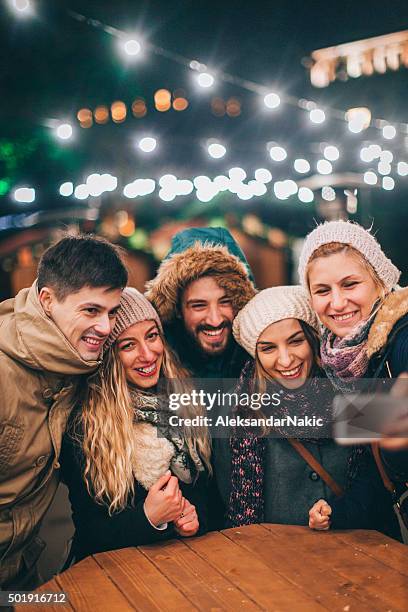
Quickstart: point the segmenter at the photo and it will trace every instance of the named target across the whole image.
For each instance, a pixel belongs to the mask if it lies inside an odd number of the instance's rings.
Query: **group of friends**
[[[229,232],[221,228],[190,228],[177,234],[154,279],[147,283],[145,295],[127,285],[128,277],[119,249],[104,239],[86,235],[65,237],[42,255],[35,284],[0,305],[0,583],[1,588],[31,589],[39,584],[37,562],[44,546],[38,532],[61,479],[68,486],[75,532],[67,565],[101,551],[202,534],[207,530],[263,522],[306,525],[315,530],[354,528],[378,529],[397,539],[401,537],[388,480],[397,494],[405,490],[408,479],[408,428],[402,419],[401,438],[391,438],[382,445],[337,445],[330,430],[333,395],[353,393],[364,382],[369,390],[386,379],[404,377],[408,369],[408,290],[398,286],[400,270],[388,259],[372,233],[352,222],[334,221],[318,225],[305,239],[299,262],[299,285],[257,290],[245,256]],[[171,394],[190,398],[194,379],[212,389],[232,382],[236,395],[268,393],[279,398],[278,406],[256,409],[256,417],[280,416],[279,426],[233,426],[221,435],[206,425],[207,408],[194,401],[181,402],[177,415],[182,426],[169,428]],[[319,417],[323,428],[289,428],[285,423],[286,416]],[[231,416],[253,417],[253,406],[239,402],[229,410]],[[214,406],[215,413],[222,414],[223,406]]]

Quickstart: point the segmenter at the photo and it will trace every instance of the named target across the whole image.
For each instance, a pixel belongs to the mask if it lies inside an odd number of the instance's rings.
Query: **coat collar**
[[[387,295],[375,317],[368,336],[367,345],[367,353],[369,359],[376,353],[385,345],[390,334],[395,325],[404,315],[408,313],[408,287],[397,290]]]
[[[0,349],[11,358],[33,369],[55,373],[61,375],[76,375],[90,373],[96,369],[100,362],[96,361],[85,361],[67,339],[51,318],[47,316],[42,307],[38,295],[37,282],[35,281],[31,287],[20,291],[15,298],[7,300],[0,305]]]

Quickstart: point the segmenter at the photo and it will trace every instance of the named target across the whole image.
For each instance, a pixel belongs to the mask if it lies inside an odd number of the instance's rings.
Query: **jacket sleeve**
[[[394,378],[398,377],[403,372],[408,372],[408,324],[406,324],[397,334],[393,341],[389,355],[389,364],[392,376]],[[408,314],[403,318],[408,320]]]
[[[72,510],[72,516],[76,531],[74,538],[74,549],[78,549],[80,557],[103,551],[151,543],[163,540],[173,536],[174,532],[171,525],[164,530],[155,529],[149,522],[144,512],[143,506],[147,494],[138,484],[133,506],[128,507],[122,511],[110,516],[106,507],[95,502],[88,492],[82,474],[83,457],[77,444],[67,433],[63,440],[60,462],[64,480],[69,489],[69,494]]]
[[[392,451],[381,449],[381,457],[387,473],[390,479],[396,483],[403,483],[408,482],[408,450]]]
[[[207,472],[205,472],[200,474],[200,475],[196,482],[192,484],[187,484],[180,482],[180,487],[183,495],[189,502],[195,506],[199,522],[199,530],[197,535],[201,535],[207,532],[209,527],[208,510],[209,482]]]
[[[331,526],[335,529],[378,529],[383,531],[386,522],[394,523],[391,496],[384,486],[371,453],[367,453],[360,458],[357,473],[342,497],[330,501],[332,509]]]

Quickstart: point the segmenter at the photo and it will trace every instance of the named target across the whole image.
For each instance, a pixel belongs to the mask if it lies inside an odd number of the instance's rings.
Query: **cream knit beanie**
[[[286,286],[274,287],[263,290],[256,294],[236,316],[233,325],[233,334],[236,341],[251,355],[255,357],[257,341],[264,330],[273,323],[290,318],[300,319],[318,331],[319,327],[316,316],[310,305],[308,293],[302,287],[298,286]]]
[[[360,225],[352,222],[339,220],[327,222],[317,226],[314,230],[307,235],[300,256],[298,270],[300,282],[308,290],[308,285],[306,275],[306,269],[313,252],[323,245],[334,242],[342,243],[350,245],[360,252],[371,265],[386,287],[388,293],[397,285],[401,273],[392,262],[388,259],[374,236]]]
[[[120,306],[113,331],[110,334],[106,343],[106,348],[114,343],[119,336],[128,328],[136,323],[148,320],[154,320],[157,324],[160,331],[163,331],[159,316],[154,308],[144,295],[134,288],[127,287],[123,290],[120,302]]]

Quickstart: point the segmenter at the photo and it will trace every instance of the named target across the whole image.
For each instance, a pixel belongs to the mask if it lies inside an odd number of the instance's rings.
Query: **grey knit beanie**
[[[154,320],[157,324],[160,331],[163,331],[160,319],[156,311],[152,305],[143,294],[136,289],[131,287],[127,287],[123,290],[120,302],[120,306],[113,331],[110,334],[106,343],[106,348],[114,343],[119,336],[127,329],[136,323],[148,320]]]
[[[386,287],[388,293],[397,285],[401,273],[393,263],[387,258],[375,237],[367,230],[360,225],[352,222],[339,220],[327,222],[317,226],[314,230],[307,235],[300,256],[298,270],[300,282],[308,290],[308,285],[306,275],[306,269],[313,252],[323,245],[334,242],[347,244],[353,247],[363,255],[365,259],[369,262]]]
[[[236,341],[251,355],[255,358],[257,341],[264,330],[273,323],[290,318],[300,319],[317,331],[319,327],[317,318],[311,307],[308,294],[300,285],[295,286],[286,286],[274,287],[263,290],[253,297],[235,317],[233,325],[233,334]]]

